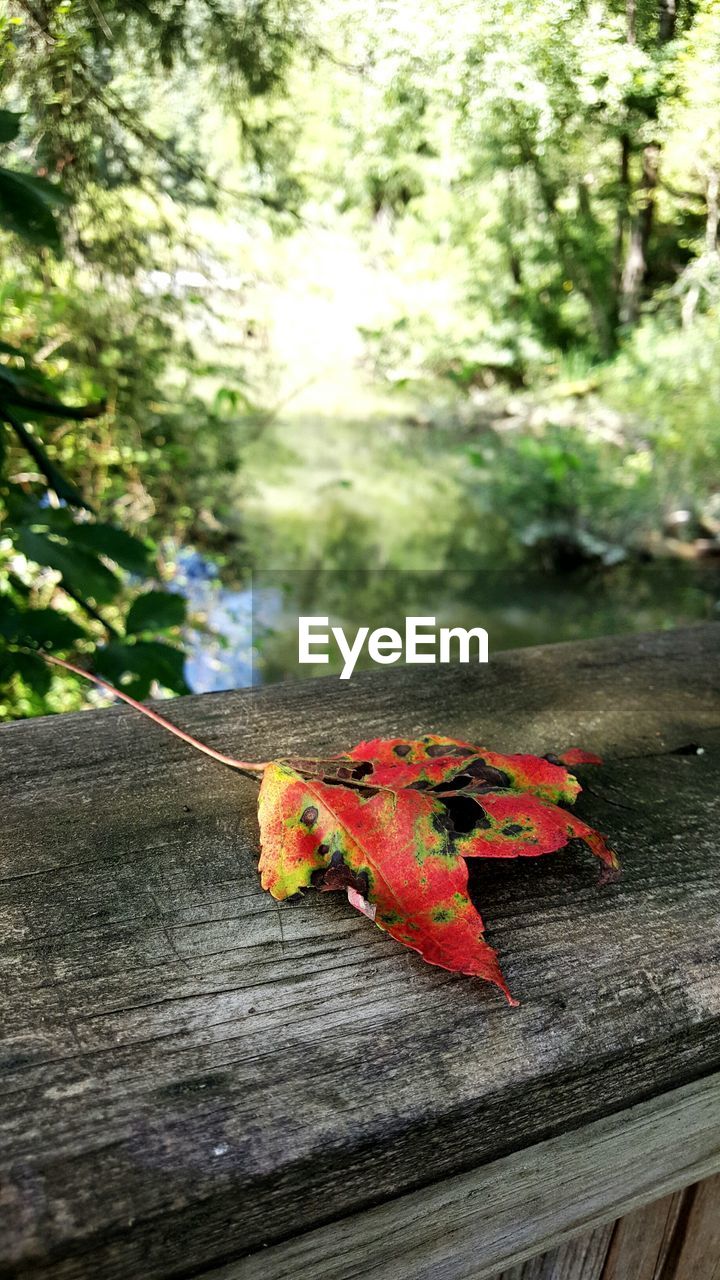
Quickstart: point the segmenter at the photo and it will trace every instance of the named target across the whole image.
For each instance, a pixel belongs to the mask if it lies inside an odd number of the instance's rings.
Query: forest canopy
[[[79,706],[77,684],[52,675],[34,654],[38,647],[84,654],[98,671],[143,697],[156,688],[185,691],[186,602],[172,584],[178,548],[198,549],[236,582],[265,559],[282,568],[536,563],[545,570],[652,555],[714,555],[720,534],[720,427],[719,423],[720,3],[716,0],[487,0],[373,0],[232,0],[3,0],[0,9],[0,311],[0,611],[4,716]],[[419,521],[426,503],[458,516]],[[374,312],[363,299],[371,286],[383,300]]]

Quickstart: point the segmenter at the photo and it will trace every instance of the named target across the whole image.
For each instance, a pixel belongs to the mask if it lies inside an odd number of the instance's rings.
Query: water
[[[224,582],[210,560],[187,548],[179,553],[172,587],[185,595],[193,622],[184,636],[187,649],[186,678],[193,691],[204,692],[338,673],[342,663],[336,653],[326,665],[300,666],[297,660],[297,616],[324,616],[352,637],[359,626],[390,627],[403,632],[406,615],[434,617],[438,626],[484,626],[490,635],[490,654],[505,649],[613,634],[666,629],[704,621],[720,621],[720,566],[677,563],[626,564],[600,570],[596,568],[558,575],[482,569],[471,571],[325,570],[257,572],[240,583]],[[363,653],[357,670],[373,665]]]
[[[255,591],[249,585],[227,586],[221,581],[217,568],[211,561],[192,549],[184,549],[177,555],[173,580],[167,585],[185,597],[192,624],[186,628],[184,639],[187,655],[184,675],[193,692],[210,692],[250,686],[261,682],[261,656],[254,639],[275,623],[279,615],[280,599]]]

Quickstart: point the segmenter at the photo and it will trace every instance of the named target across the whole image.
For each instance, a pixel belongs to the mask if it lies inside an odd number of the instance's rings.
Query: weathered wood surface
[[[291,1280],[300,1275],[325,1280],[348,1276],[374,1280],[497,1280],[497,1268],[529,1258],[529,1276],[536,1280],[537,1253],[560,1243],[561,1280],[591,1280],[603,1232],[594,1233],[588,1245],[578,1228],[602,1226],[620,1210],[625,1211],[719,1168],[720,1075],[716,1074],[504,1157],[272,1247],[213,1272],[213,1280]],[[630,1270],[612,1280],[640,1280]],[[693,1280],[707,1280],[700,1272]]]
[[[639,1184],[603,1201],[604,1217],[720,1168],[717,1083],[704,1079],[720,1068],[720,626],[497,655],[488,668],[413,669],[176,701],[171,717],[217,747],[255,757],[336,749],[373,734],[449,732],[507,750],[547,751],[575,744],[606,754],[607,767],[591,775],[577,811],[607,834],[623,856],[622,881],[598,889],[596,868],[576,855],[482,867],[481,888],[489,934],[522,1007],[511,1011],[490,987],[427,967],[330,894],[278,906],[260,891],[256,875],[255,787],[250,782],[197,755],[126,708],[11,725],[0,730],[2,825],[0,908],[3,1020],[0,1045],[0,1275],[66,1277],[194,1276],[218,1267],[237,1277],[285,1275],[283,1252],[322,1236],[330,1266],[326,1276],[397,1275],[392,1228],[365,1267],[363,1221],[410,1203],[421,1226],[429,1197],[504,1160],[531,1159],[532,1150],[641,1104],[682,1112],[696,1139],[693,1164],[669,1123],[652,1129],[658,1155]],[[432,1280],[469,1275],[462,1221],[478,1236],[483,1216],[477,1198],[448,1241]],[[486,1260],[495,1270],[554,1241],[542,1230]],[[595,1220],[578,1206],[554,1239]],[[326,1243],[349,1234],[357,1244],[349,1261]],[[531,1205],[517,1201],[515,1223],[532,1221]],[[677,753],[695,743],[704,754]]]
[[[494,1276],[491,1280],[720,1280],[720,1176],[716,1175],[636,1210],[617,1221],[605,1224],[570,1240],[561,1246]]]

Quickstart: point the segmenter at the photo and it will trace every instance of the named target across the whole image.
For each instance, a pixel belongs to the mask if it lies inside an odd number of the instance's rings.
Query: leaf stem
[[[239,760],[221,753],[187,733],[150,708],[96,675],[70,662],[40,650],[34,652],[46,662],[64,669],[89,681],[105,691],[118,698],[197,750],[215,760],[250,776],[262,774],[267,766],[267,762],[250,762]]]

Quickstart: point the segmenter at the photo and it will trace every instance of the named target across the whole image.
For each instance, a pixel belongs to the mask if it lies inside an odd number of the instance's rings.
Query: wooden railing
[[[278,905],[259,889],[254,783],[194,753],[125,707],[14,724],[0,729],[2,1026],[0,1032],[0,1276],[73,1278],[195,1277],[334,1280],[477,1280],[720,1170],[720,962],[720,626],[503,653],[484,668],[419,668],[181,699],[168,705],[169,717],[221,750],[251,759],[335,751],[370,736],[444,731],[502,750],[555,751],[575,745],[605,755],[606,768],[587,773],[577,812],[605,833],[622,856],[623,878],[600,888],[595,865],[575,852],[488,866],[483,881],[484,915],[519,1009],[510,1009],[490,986],[427,966],[330,893]]]

